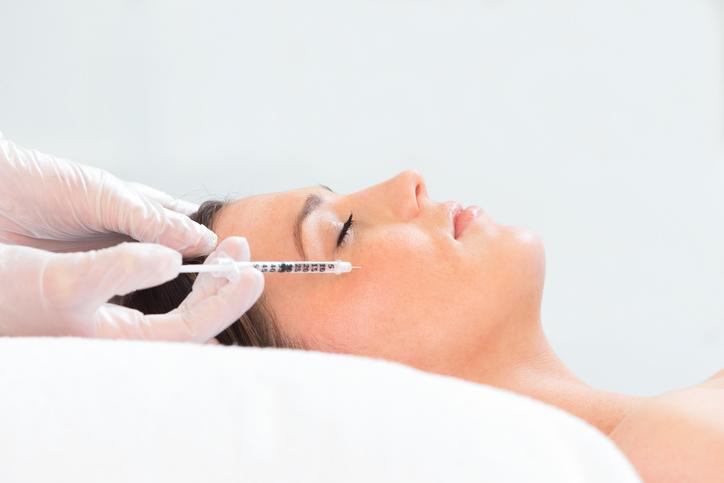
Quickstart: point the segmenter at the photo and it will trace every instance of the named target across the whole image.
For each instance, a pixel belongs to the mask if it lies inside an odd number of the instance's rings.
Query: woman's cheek
[[[388,344],[399,344],[402,336],[408,336],[412,328],[408,326],[421,317],[425,310],[432,302],[430,295],[438,293],[439,274],[435,273],[441,259],[440,240],[436,240],[416,227],[405,226],[387,227],[383,230],[369,231],[356,239],[348,254],[339,257],[362,267],[340,276],[333,275],[326,287],[326,303],[314,305],[315,320],[306,328],[312,333],[322,336],[326,345],[342,352],[370,355],[382,355],[389,350]],[[307,300],[305,306],[312,306],[312,300]],[[321,300],[318,296],[309,299]]]

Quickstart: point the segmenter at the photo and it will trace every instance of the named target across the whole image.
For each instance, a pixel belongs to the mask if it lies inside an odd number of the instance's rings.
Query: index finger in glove
[[[182,258],[178,252],[160,245],[141,243],[123,243],[114,247],[86,252],[53,255],[49,260],[43,274],[43,291],[49,301],[58,306],[82,302],[83,305],[93,308],[102,304],[113,296],[161,284],[173,278],[178,274]]]
[[[199,208],[198,204],[176,198],[164,192],[138,182],[126,182],[126,185],[133,190],[156,202],[166,209],[180,213],[188,216],[194,214]]]
[[[207,254],[216,246],[217,236],[206,227],[192,220],[188,216],[166,208],[152,197],[148,197],[142,192],[132,188],[125,182],[109,177],[107,183],[109,195],[104,200],[104,226],[112,231],[128,235],[139,241],[161,244],[179,251],[188,258]],[[146,187],[146,193],[151,188]]]

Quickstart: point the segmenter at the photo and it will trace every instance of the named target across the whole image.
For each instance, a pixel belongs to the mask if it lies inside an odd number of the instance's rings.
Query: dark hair
[[[265,347],[301,348],[301,344],[282,333],[278,326],[273,312],[267,303],[263,294],[255,304],[233,324],[216,336],[217,341],[225,345],[231,345]],[[191,291],[196,274],[180,274],[177,278],[158,286],[133,292],[123,296],[117,297],[112,301],[123,306],[136,309],[146,314],[166,313],[178,307]],[[197,212],[189,216],[195,221],[213,230],[215,217],[228,202],[211,200],[202,203]],[[200,264],[204,262],[204,257],[183,260],[188,264]]]

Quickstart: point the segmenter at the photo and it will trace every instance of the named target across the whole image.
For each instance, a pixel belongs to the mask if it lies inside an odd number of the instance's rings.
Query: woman
[[[228,203],[206,202],[195,216],[222,238],[241,234],[248,239],[255,260],[346,259],[363,268],[340,276],[267,274],[264,294],[253,309],[218,337],[221,343],[301,348],[362,355],[398,361],[426,371],[453,376],[518,392],[557,406],[589,422],[618,443],[646,481],[706,481],[724,477],[724,371],[699,386],[648,398],[597,390],[580,381],[556,356],[542,330],[540,315],[545,268],[544,250],[540,238],[530,230],[498,224],[476,206],[463,210],[454,202],[438,203],[429,199],[422,176],[409,170],[385,182],[348,195],[340,195],[323,186],[249,197]],[[121,303],[150,312],[164,312],[176,306],[190,291],[191,279],[183,276],[167,285],[125,296]]]

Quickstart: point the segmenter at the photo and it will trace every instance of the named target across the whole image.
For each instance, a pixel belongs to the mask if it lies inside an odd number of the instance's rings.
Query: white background
[[[121,177],[141,181],[193,200],[279,191],[324,182],[340,193],[356,190],[412,167],[424,173],[432,199],[482,205],[499,223],[529,226],[542,234],[548,254],[543,310],[544,327],[558,353],[577,375],[597,387],[635,394],[655,394],[703,379],[724,366],[724,4],[721,0],[676,0],[280,1],[20,1],[0,0],[0,130],[18,143],[109,169]]]

